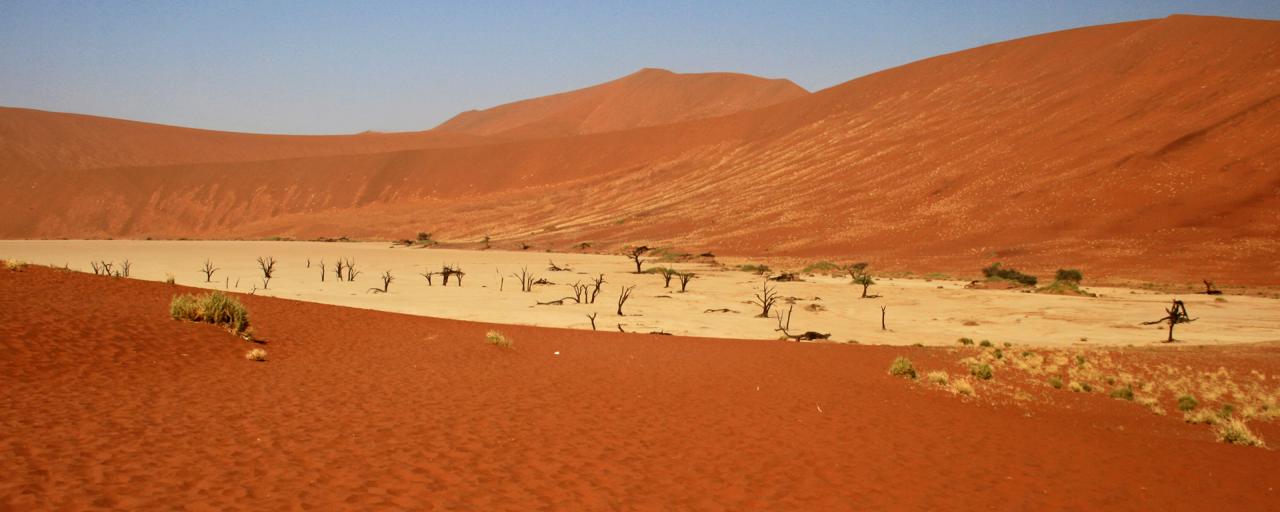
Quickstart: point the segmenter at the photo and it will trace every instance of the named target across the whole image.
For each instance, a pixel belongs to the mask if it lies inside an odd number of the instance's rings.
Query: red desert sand
[[[15,510],[185,508],[193,510],[364,509],[566,510],[607,509],[789,510],[1018,509],[1139,510],[1272,510],[1280,498],[1280,457],[1270,450],[1221,444],[1202,428],[1097,394],[1015,402],[962,398],[887,374],[893,357],[907,355],[923,367],[945,364],[946,350],[686,338],[477,324],[241,295],[263,344],[247,342],[216,326],[175,321],[167,316],[170,297],[194,289],[29,266],[20,271],[0,270],[0,385],[6,390],[0,406],[0,508]],[[1280,353],[1274,345],[1229,350],[1135,351],[1126,357],[1195,366],[1246,365],[1274,375],[1280,368]],[[484,339],[489,330],[498,330],[515,343],[513,349],[496,348]],[[268,351],[267,363],[245,360],[252,347]],[[1258,424],[1261,436],[1280,439],[1273,424]]]

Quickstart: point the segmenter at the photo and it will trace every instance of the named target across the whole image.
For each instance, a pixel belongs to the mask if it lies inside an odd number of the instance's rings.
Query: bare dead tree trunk
[[[598,314],[594,312],[592,313],[587,315],[587,316],[590,320],[593,331],[597,331],[596,322],[595,322],[597,315]]]
[[[695,273],[691,272],[684,272],[679,274],[680,288],[680,292],[683,293],[686,291],[687,285],[696,275]]]
[[[589,303],[594,304],[598,295],[600,292],[603,284],[605,283],[604,274],[599,274],[599,276],[593,280],[593,288],[590,294],[590,298]]]
[[[343,271],[345,267],[345,262],[341,259],[336,259],[335,267],[334,271],[336,277],[338,281],[343,281]]]
[[[512,276],[520,282],[522,292],[531,292],[533,286],[536,280],[534,275],[527,272],[527,267],[523,267],[520,274],[512,274]]]
[[[635,286],[631,286],[629,287],[624,287],[621,292],[617,304],[617,316],[624,316],[623,311],[623,306],[630,296]]]
[[[121,273],[123,277],[130,277],[131,267],[131,262],[126,258],[121,264]]]
[[[268,289],[268,284],[274,273],[276,261],[273,257],[258,257],[257,261],[263,274],[264,285],[263,290]]]
[[[353,259],[351,260],[346,260],[345,264],[347,272],[347,282],[354,282],[356,278],[361,272],[356,269],[355,260]]]
[[[214,266],[209,259],[206,259],[203,267],[200,271],[206,275],[206,283],[211,282],[211,278],[214,273],[219,269],[214,267]]]
[[[885,318],[887,306],[883,305],[881,307],[881,313],[882,313],[881,317],[882,331],[887,330],[886,324],[885,322]]]
[[[774,288],[769,286],[767,277],[763,283],[761,292],[755,294],[754,298],[749,302],[762,308],[761,313],[758,317],[763,318],[768,318],[770,310],[779,299],[778,294]]]
[[[1190,318],[1184,302],[1173,298],[1171,307],[1166,308],[1166,316],[1156,320],[1148,322],[1142,322],[1143,325],[1153,325],[1165,322],[1169,324],[1168,336],[1165,343],[1170,343],[1174,341],[1174,327],[1180,323],[1190,323],[1197,319]]]
[[[319,263],[320,275],[322,283],[323,282],[325,282],[326,274],[326,270],[324,260],[322,259]]]
[[[382,290],[383,293],[387,293],[389,290],[389,285],[394,279],[390,270],[388,270],[383,273],[381,277],[384,284]]]

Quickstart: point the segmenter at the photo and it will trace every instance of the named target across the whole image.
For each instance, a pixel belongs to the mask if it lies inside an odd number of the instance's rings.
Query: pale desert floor
[[[686,293],[679,293],[676,280],[666,289],[659,274],[632,274],[633,263],[623,256],[529,252],[394,248],[386,243],[257,242],[234,241],[9,241],[0,241],[0,258],[91,272],[90,260],[130,261],[132,278],[162,281],[171,273],[179,284],[347,306],[463,320],[582,329],[591,329],[588,313],[596,312],[599,330],[658,331],[680,335],[751,339],[777,339],[776,320],[756,317],[760,308],[747,302],[762,286],[759,275],[707,264],[649,263],[698,273]],[[794,298],[791,332],[816,331],[832,334],[831,341],[897,345],[952,345],[959,337],[1034,345],[1067,346],[1155,345],[1164,340],[1165,328],[1138,324],[1161,317],[1172,294],[1142,290],[1085,286],[1099,298],[1054,296],[1005,291],[963,289],[966,282],[882,277],[870,290],[880,298],[860,299],[861,286],[851,285],[847,277],[805,276],[803,282],[772,283],[783,298]],[[1280,340],[1280,300],[1256,297],[1181,294],[1196,322],[1177,327],[1178,345],[1255,343]],[[572,295],[569,284],[586,281],[603,272],[606,282],[595,304],[536,305]],[[438,275],[430,287],[419,273],[439,270],[442,264],[459,265],[467,273],[462,286],[442,286]],[[355,282],[335,281],[331,266],[339,257],[354,260],[360,273]],[[523,294],[514,276],[523,268],[554,283]],[[268,255],[278,259],[276,274],[264,291],[255,258]],[[386,269],[396,277],[387,294],[369,293]],[[620,318],[614,311],[622,285],[636,287]],[[208,284],[199,270],[207,257],[220,269]],[[548,272],[549,260],[572,271]],[[886,306],[887,331],[880,328],[881,306]],[[321,283],[319,263],[322,259],[330,270]],[[726,308],[731,312],[706,312]]]

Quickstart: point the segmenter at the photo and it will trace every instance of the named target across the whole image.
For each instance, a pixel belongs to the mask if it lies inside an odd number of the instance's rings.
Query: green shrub
[[[917,378],[917,373],[911,361],[905,357],[898,356],[891,365],[889,372],[891,375],[905,377],[913,380]]]
[[[174,319],[208,323],[225,326],[235,334],[242,334],[248,331],[250,324],[249,316],[247,310],[236,298],[217,291],[197,296],[186,294],[173,297],[170,307],[170,314]]]
[[[738,270],[755,273],[756,274],[762,275],[767,273],[771,270],[769,266],[762,264],[746,264],[738,267]]]
[[[993,368],[988,364],[975,364],[970,366],[970,374],[982,380],[989,380],[993,378],[994,374]]]
[[[1082,271],[1075,269],[1058,269],[1055,275],[1055,281],[1078,283],[1077,284],[1081,282],[1083,278]]]
[[[1180,411],[1185,412],[1195,409],[1198,405],[1198,401],[1191,395],[1183,395],[1178,398],[1177,406]]]
[[[1002,349],[995,349],[992,354],[996,359],[1003,359],[1004,355]]]
[[[1035,286],[1037,283],[1037,277],[1024,274],[1012,268],[1004,268],[998,262],[982,269],[984,276],[989,279],[1001,279],[1016,282],[1028,286]]]
[[[1049,383],[1053,388],[1057,389],[1061,389],[1064,385],[1062,380],[1059,376],[1054,376],[1049,378]]]
[[[989,348],[993,346],[992,342],[988,340],[984,339],[979,344],[979,346],[985,348]]]
[[[802,273],[823,274],[840,273],[841,269],[839,265],[826,261],[820,261],[806,266],[802,271]]]
[[[957,341],[961,344],[967,346],[971,346],[974,344],[974,340],[970,338],[966,337],[962,337]]]
[[[1133,401],[1134,399],[1134,394],[1131,388],[1127,386],[1113,390],[1110,394],[1110,396],[1115,399],[1120,399],[1124,400]]]

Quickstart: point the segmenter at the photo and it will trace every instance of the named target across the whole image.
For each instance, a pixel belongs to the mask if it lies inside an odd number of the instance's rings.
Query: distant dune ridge
[[[735,254],[868,259],[880,268],[952,271],[999,259],[1032,268],[1082,267],[1092,275],[1280,284],[1280,31],[1280,22],[1192,16],[1174,16],[1044,34],[935,57],[859,78],[810,95],[790,82],[727,74],[684,75],[649,69],[596,87],[461,114],[429,132],[318,137],[233,134],[18,109],[0,109],[0,237],[404,237],[427,230],[446,240],[476,240],[489,234],[497,244],[560,247],[589,240],[598,248],[635,241]]]

